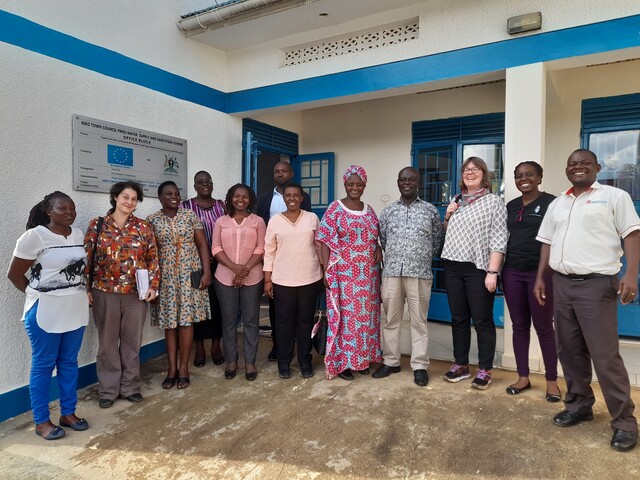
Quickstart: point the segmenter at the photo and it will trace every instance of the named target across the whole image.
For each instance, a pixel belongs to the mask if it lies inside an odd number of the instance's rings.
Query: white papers
[[[136,283],[140,301],[141,300],[144,300],[148,291],[149,287],[149,273],[147,269],[137,269],[136,272]]]

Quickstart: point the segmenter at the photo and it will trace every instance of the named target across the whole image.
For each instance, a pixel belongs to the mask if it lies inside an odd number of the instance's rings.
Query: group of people
[[[260,301],[264,293],[270,300],[273,347],[268,358],[277,362],[279,378],[289,379],[295,350],[302,378],[314,376],[311,351],[314,316],[324,287],[328,322],[325,361],[325,377],[354,380],[354,374],[369,375],[372,364],[380,364],[371,376],[380,379],[400,371],[400,327],[406,300],[411,323],[411,365],[416,385],[424,387],[429,381],[427,314],[433,281],[432,258],[441,257],[452,322],[454,362],[442,378],[454,383],[470,378],[469,357],[472,324],[478,341],[478,367],[470,386],[482,390],[490,386],[496,342],[493,308],[500,277],[513,324],[513,342],[518,378],[506,391],[515,396],[530,388],[528,361],[531,323],[537,331],[545,367],[547,402],[561,401],[557,380],[558,354],[567,382],[566,409],[553,419],[558,426],[569,426],[592,418],[591,408],[595,400],[590,387],[592,359],[613,421],[612,448],[629,451],[637,442],[637,426],[627,373],[618,352],[616,298],[627,304],[635,298],[640,257],[640,222],[628,194],[595,181],[600,167],[593,152],[577,149],[568,159],[566,174],[573,187],[557,198],[540,190],[543,168],[534,161],[519,163],[514,172],[515,185],[523,195],[506,204],[491,191],[488,165],[476,156],[463,161],[459,192],[445,210],[443,222],[436,207],[419,198],[420,172],[411,166],[400,170],[397,181],[400,197],[378,215],[362,199],[368,176],[362,167],[350,165],[343,176],[345,197],[331,203],[321,219],[311,212],[311,201],[300,185],[294,183],[291,164],[279,161],[274,168],[275,188],[259,197],[244,183],[230,187],[224,202],[212,198],[212,178],[206,171],[198,172],[193,181],[197,196],[183,202],[175,182],[165,182],[157,188],[161,209],[143,221],[133,214],[144,193],[135,181],[112,185],[108,215],[91,220],[85,236],[72,226],[76,215],[72,199],[55,191],[32,209],[26,232],[18,241],[7,276],[27,296],[23,318],[32,346],[31,397],[37,434],[49,440],[63,437],[63,426],[76,430],[88,429],[87,421],[76,416],[77,357],[91,305],[100,341],[96,360],[101,408],[109,408],[119,396],[133,402],[142,401],[139,354],[148,302],[151,306],[152,324],[164,329],[169,369],[162,388],[187,388],[190,383],[188,364],[192,343],[196,341],[195,367],[206,364],[205,340],[211,338],[211,358],[217,366],[225,362],[224,377],[234,379],[238,366],[237,323],[243,321],[245,379],[255,381]],[[61,411],[59,426],[50,422],[46,394],[54,366],[58,371]],[[618,282],[621,255],[627,254],[627,271]],[[381,326],[381,304],[386,316]]]

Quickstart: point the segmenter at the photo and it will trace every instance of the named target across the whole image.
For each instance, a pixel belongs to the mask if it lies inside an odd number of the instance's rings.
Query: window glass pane
[[[301,177],[306,178],[304,177],[309,177],[310,173],[310,162],[309,162],[306,161],[301,163]]]
[[[453,148],[449,146],[444,147],[428,148],[419,150],[417,159],[418,163],[417,167],[420,173],[421,179],[421,183],[419,189],[419,197],[437,206],[447,206],[455,192],[455,185],[452,189],[452,179],[454,178],[452,169],[455,169],[455,162],[453,162]]]
[[[598,182],[619,188],[628,192],[634,201],[640,200],[640,130],[623,131],[589,134],[589,149],[595,153],[601,166],[601,170],[598,175]]]
[[[487,164],[490,174],[491,188],[492,192],[497,194],[504,199],[504,165],[503,156],[504,144],[469,144],[463,146],[463,161],[470,157],[474,156],[482,158]]]
[[[311,171],[311,176],[315,177],[319,177],[320,175],[320,161],[318,160],[314,160],[310,163],[312,164]]]
[[[320,187],[320,194],[321,200],[317,202],[327,206],[329,193],[328,192],[329,182],[333,181],[329,177],[329,160],[321,160],[321,169],[322,171],[321,176],[322,180]]]

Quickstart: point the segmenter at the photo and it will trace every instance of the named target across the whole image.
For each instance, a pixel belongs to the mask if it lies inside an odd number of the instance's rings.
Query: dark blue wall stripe
[[[83,68],[138,85],[184,100],[221,111],[225,111],[225,93],[128,57],[108,49],[88,43],[79,39],[45,27],[21,17],[0,10],[0,40],[7,43],[63,61]]]
[[[633,16],[498,42],[376,66],[224,94],[225,93],[103,48],[50,29],[0,9],[0,40],[45,55],[100,73],[164,93],[171,96],[227,113],[237,113],[401,87],[499,70],[528,64],[640,46],[640,15]]]
[[[227,97],[227,113],[235,113],[383,90],[505,69],[528,64],[640,46],[640,14],[619,19],[524,37],[381,65],[269,86],[229,93]]]
[[[0,395],[0,422],[16,416],[30,410],[30,405],[29,386],[27,385]],[[96,369],[95,362],[79,368],[78,389],[91,385],[97,382]],[[164,340],[160,340],[146,345],[141,348],[140,355],[141,363],[165,353],[165,345]],[[57,382],[52,381],[50,387],[49,395],[50,401],[57,400],[59,397]]]

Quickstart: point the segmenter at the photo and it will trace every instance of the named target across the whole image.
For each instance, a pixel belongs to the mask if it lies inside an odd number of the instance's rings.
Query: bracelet
[[[499,272],[497,271],[488,270],[487,273],[487,274],[498,275],[499,275]]]
[[[450,220],[450,216],[448,219],[445,215],[444,221],[447,222]]]

